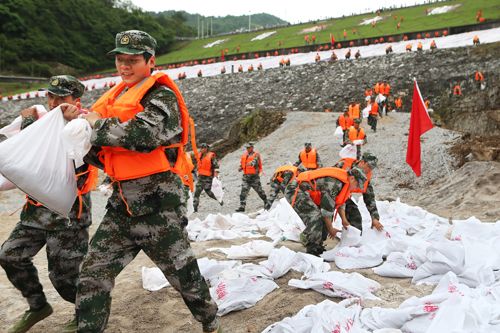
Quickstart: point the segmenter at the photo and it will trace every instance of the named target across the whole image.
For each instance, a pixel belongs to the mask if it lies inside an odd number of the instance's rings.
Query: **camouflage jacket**
[[[100,168],[104,167],[97,157],[101,146],[111,146],[120,147],[139,152],[150,152],[160,146],[167,146],[180,141],[182,129],[180,122],[180,115],[175,94],[169,89],[163,86],[153,86],[140,102],[144,109],[133,118],[122,123],[118,118],[108,118],[97,120],[93,129],[91,140],[93,147],[83,160]],[[108,201],[108,207],[112,207],[127,214],[127,209],[134,217],[152,213],[164,209],[176,209],[181,216],[185,211],[185,195],[184,187],[179,177],[171,172],[163,172],[140,178],[116,182],[112,182],[113,192]],[[175,162],[177,157],[176,149],[167,149],[165,153],[172,166]]]
[[[374,190],[372,185],[369,181],[366,192],[362,193],[363,199],[364,202],[369,212],[372,219],[380,219],[380,218],[377,207],[376,202]],[[343,168],[344,163],[342,160],[335,164],[334,167]]]
[[[293,172],[289,171],[284,171],[282,174],[282,179],[284,179],[280,182],[275,175],[272,176],[270,180],[270,183],[273,184],[273,183],[281,187],[282,191],[284,191],[284,190],[289,183],[293,176]]]
[[[316,180],[316,190],[321,191],[321,201],[318,208],[321,210],[321,215],[325,217],[332,218],[335,212],[335,199],[341,191],[344,185],[340,180],[330,177],[324,177]],[[308,192],[312,188],[310,184],[306,182],[300,184],[295,203],[300,211],[300,201],[307,200],[312,201]],[[297,190],[298,183],[295,179],[286,188],[285,196],[289,202],[292,202]]]
[[[81,228],[88,227],[91,223],[91,202],[90,193],[82,195],[82,210],[79,220],[78,218],[80,207],[80,203],[79,198],[76,199],[71,210],[68,218],[62,216],[50,210],[43,206],[36,206],[39,204],[35,199],[29,198],[22,210],[20,216],[21,224],[27,226],[40,229],[49,230],[60,230],[70,228]],[[30,116],[31,117],[24,117],[20,128],[23,129],[35,122],[38,118]],[[78,176],[77,185],[80,189],[87,179],[87,175]],[[79,174],[88,170],[88,164],[84,164],[75,170],[75,174]]]

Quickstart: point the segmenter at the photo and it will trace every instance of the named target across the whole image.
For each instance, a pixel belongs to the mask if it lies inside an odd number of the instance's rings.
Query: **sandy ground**
[[[500,175],[500,163],[472,162],[457,171],[453,170],[451,157],[447,154],[447,147],[457,138],[457,134],[436,127],[423,137],[423,176],[417,181],[404,161],[409,114],[392,114],[380,121],[379,129],[376,134],[367,129],[369,143],[363,148],[378,155],[380,168],[375,174],[375,187],[378,199],[394,199],[400,196],[404,202],[420,205],[426,209],[456,218],[464,218],[474,215],[486,221],[494,221],[500,219],[498,204],[500,197],[498,186]],[[152,262],[141,252],[137,257],[117,278],[113,296],[112,310],[107,332],[198,332],[202,329],[193,318],[177,293],[170,287],[154,293],[142,289],[141,266],[153,266]],[[265,175],[262,179],[265,184],[275,168],[288,161],[294,162],[305,141],[312,141],[317,148],[325,166],[333,164],[338,158],[339,143],[331,136],[337,114],[309,113],[290,113],[284,124],[275,132],[258,142],[256,148],[263,154]],[[288,316],[293,315],[306,305],[320,302],[327,297],[313,291],[296,290],[286,285],[291,278],[301,278],[299,273],[291,272],[276,281],[280,288],[267,296],[253,308],[228,314],[221,319],[227,333],[260,332],[267,326]],[[241,176],[237,171],[241,150],[226,156],[221,162],[221,176],[226,188],[225,204],[222,208],[203,194],[201,200],[199,217],[203,218],[209,212],[229,213],[238,207]],[[70,319],[74,310],[72,305],[61,300],[48,279],[46,256],[43,248],[34,260],[47,296],[55,311],[53,315],[35,326],[30,332],[58,332],[63,323]],[[395,307],[412,295],[421,296],[429,293],[433,287],[411,285],[410,279],[380,278],[369,269],[355,270],[381,283],[383,287],[376,294],[382,300],[363,304],[367,306],[379,305]],[[28,306],[18,291],[14,289],[1,269],[0,274],[0,332],[4,332]],[[19,212],[13,212],[22,205],[24,196],[18,190],[0,194],[0,242],[5,240],[18,220]],[[224,259],[224,255],[206,251],[206,248],[245,243],[246,239],[231,241],[210,241],[191,244],[198,258],[205,256],[216,259]],[[92,235],[104,213],[105,198],[101,193],[93,192],[93,210],[94,224],[91,228]],[[248,200],[247,211],[254,211],[262,208],[262,201],[252,191]],[[286,242],[285,245],[296,251],[304,250],[301,244]],[[336,242],[328,241],[327,248],[333,247]]]

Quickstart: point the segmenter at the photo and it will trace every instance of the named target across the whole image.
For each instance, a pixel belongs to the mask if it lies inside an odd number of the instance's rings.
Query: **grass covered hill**
[[[299,46],[304,45],[304,36],[315,34],[317,43],[326,43],[330,41],[330,33],[338,40],[343,40],[343,33],[346,29],[347,40],[373,37],[385,35],[445,28],[476,23],[476,13],[481,9],[483,18],[487,20],[500,19],[500,0],[451,0],[428,4],[382,11],[378,14],[370,13],[303,24],[267,30],[277,32],[264,39],[251,41],[265,31],[253,32],[201,39],[188,42],[180,42],[174,48],[175,50],[159,57],[157,63],[162,64],[203,58],[216,57],[220,56],[222,50],[228,50],[228,54],[243,52],[249,52]],[[454,6],[452,10],[442,14],[428,15],[430,10],[444,6]],[[370,24],[360,24],[365,20],[369,20],[379,16],[378,20],[374,26]],[[204,47],[219,40],[224,40],[223,42],[211,47]],[[328,13],[320,13],[325,16]],[[396,28],[399,22],[400,28]]]
[[[197,37],[198,22],[204,25],[205,36],[207,33],[207,26],[214,35],[219,34],[231,33],[238,31],[245,31],[248,29],[249,21],[248,15],[235,16],[229,15],[226,16],[208,17],[201,15],[188,13],[184,11],[166,11],[156,14],[160,16],[171,17],[180,16],[186,19],[186,25],[192,28],[194,32],[193,36]],[[280,25],[285,25],[289,23],[275,16],[265,13],[251,14],[251,30],[260,29],[272,27]],[[178,36],[183,36],[179,34]]]

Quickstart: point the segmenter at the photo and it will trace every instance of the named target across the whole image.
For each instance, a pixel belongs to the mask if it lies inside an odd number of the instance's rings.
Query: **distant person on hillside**
[[[379,114],[379,105],[376,101],[375,103],[375,98],[372,97],[371,100],[371,107],[369,112],[368,123],[373,131],[376,132],[377,124],[377,118]]]
[[[387,55],[393,52],[392,45],[388,45],[385,50],[386,54]]]
[[[357,158],[359,159],[361,155],[361,146],[367,143],[366,133],[365,133],[364,129],[360,127],[361,122],[360,118],[353,120],[353,125],[349,128],[348,133],[346,144],[351,144],[356,146],[357,152]],[[362,140],[362,143],[358,142]]]
[[[474,77],[474,79],[476,83],[478,89],[484,89],[484,76],[482,72],[478,71],[476,71]]]
[[[349,49],[345,54],[345,59],[350,59],[351,55],[351,49]]]
[[[319,54],[320,53],[316,53],[315,60],[316,63],[320,62],[321,58]]]
[[[289,67],[290,65],[291,67],[291,63],[290,58],[286,58],[285,62],[285,66]]]
[[[221,74],[225,74],[226,73],[226,69],[225,66],[222,66],[221,70]]]
[[[311,40],[312,40],[312,44],[315,45],[316,41],[316,35],[312,35]]]
[[[262,173],[262,160],[260,155],[261,154],[254,150],[254,142],[248,142],[245,146],[246,150],[241,157],[239,171],[243,173],[242,180],[242,184],[240,196],[240,205],[236,212],[244,212],[245,210],[247,197],[251,188],[255,190],[264,203],[264,208],[267,209],[269,208],[266,195],[261,185],[260,176]]]
[[[304,41],[305,45],[309,45],[309,35],[305,35],[304,37]]]
[[[435,40],[432,40],[431,45],[430,43],[430,48],[431,50],[435,50],[437,47]]]
[[[418,52],[422,52],[423,50],[423,46],[422,42],[419,41],[417,45],[417,50]]]
[[[406,52],[411,52],[412,50],[412,44],[410,43],[409,42],[406,46]]]
[[[196,183],[195,191],[193,197],[193,202],[194,212],[198,211],[200,196],[203,191],[211,198],[217,201],[217,199],[211,190],[214,177],[217,177],[219,173],[219,164],[216,157],[215,153],[211,151],[209,145],[203,142],[200,146],[200,152],[199,161],[196,161],[196,166],[198,175],[198,179]],[[224,202],[220,202],[221,207]]]
[[[253,72],[254,70],[254,68],[252,64],[248,67],[247,71],[249,72]]]
[[[347,38],[347,32],[345,28],[343,31],[343,39],[346,40]]]
[[[403,104],[402,99],[401,97],[397,97],[394,101],[396,111],[402,111],[402,106]]]
[[[334,62],[338,60],[338,58],[334,51],[332,51],[332,53],[330,57],[330,62]]]
[[[359,59],[361,56],[359,48],[355,54],[355,59]]]
[[[349,115],[349,111],[350,110],[346,109],[343,114],[338,117],[337,122],[337,126],[341,127],[343,131],[343,138],[342,142],[343,142],[342,146],[344,146],[346,141],[347,141],[349,128],[353,125],[354,121]]]
[[[202,77],[203,75],[202,71],[200,68],[197,74],[198,77]]]
[[[462,96],[462,93],[460,84],[456,84],[453,88],[453,95],[456,96]]]
[[[473,45],[476,46],[480,45],[480,40],[478,35],[475,35],[473,38]]]
[[[263,70],[263,66],[262,63],[259,63],[257,69],[258,70],[260,71]]]
[[[244,69],[243,71],[243,66],[240,64],[238,67],[238,71],[239,73],[243,73]]]
[[[322,163],[318,153],[317,152],[316,148],[313,148],[311,142],[306,142],[304,145],[304,149],[298,154],[298,160],[294,164],[295,167],[302,166],[308,170],[313,170],[319,168],[317,167],[322,167]]]

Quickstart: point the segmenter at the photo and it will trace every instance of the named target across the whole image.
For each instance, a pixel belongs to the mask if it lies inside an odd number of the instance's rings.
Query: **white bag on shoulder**
[[[337,126],[337,128],[336,128],[334,133],[334,137],[341,138],[343,138],[343,130],[341,126]]]
[[[67,156],[63,146],[62,137],[62,132],[66,122],[63,117],[61,109],[58,107],[16,135],[0,143],[0,173],[13,183],[24,192],[51,210],[64,216],[68,216],[76,198],[77,192],[74,164]]]
[[[9,138],[19,133],[21,129],[22,120],[22,116],[19,116],[13,120],[12,123],[0,129],[0,133],[8,138]],[[36,109],[38,117],[39,118],[43,117],[43,116],[48,113],[44,106],[40,105],[33,105]]]
[[[222,202],[224,194],[223,186],[222,183],[218,177],[213,177],[212,186],[211,185],[211,190],[219,202],[219,203]]]
[[[90,139],[92,133],[92,129],[88,121],[84,119],[74,119],[67,124],[64,128],[62,132],[62,139],[63,145],[67,154],[68,158],[73,159],[77,168],[84,164],[83,157],[90,151],[91,147]]]
[[[357,155],[357,151],[356,146],[349,144],[348,144],[340,150],[339,155],[342,158],[351,158],[356,159]]]

